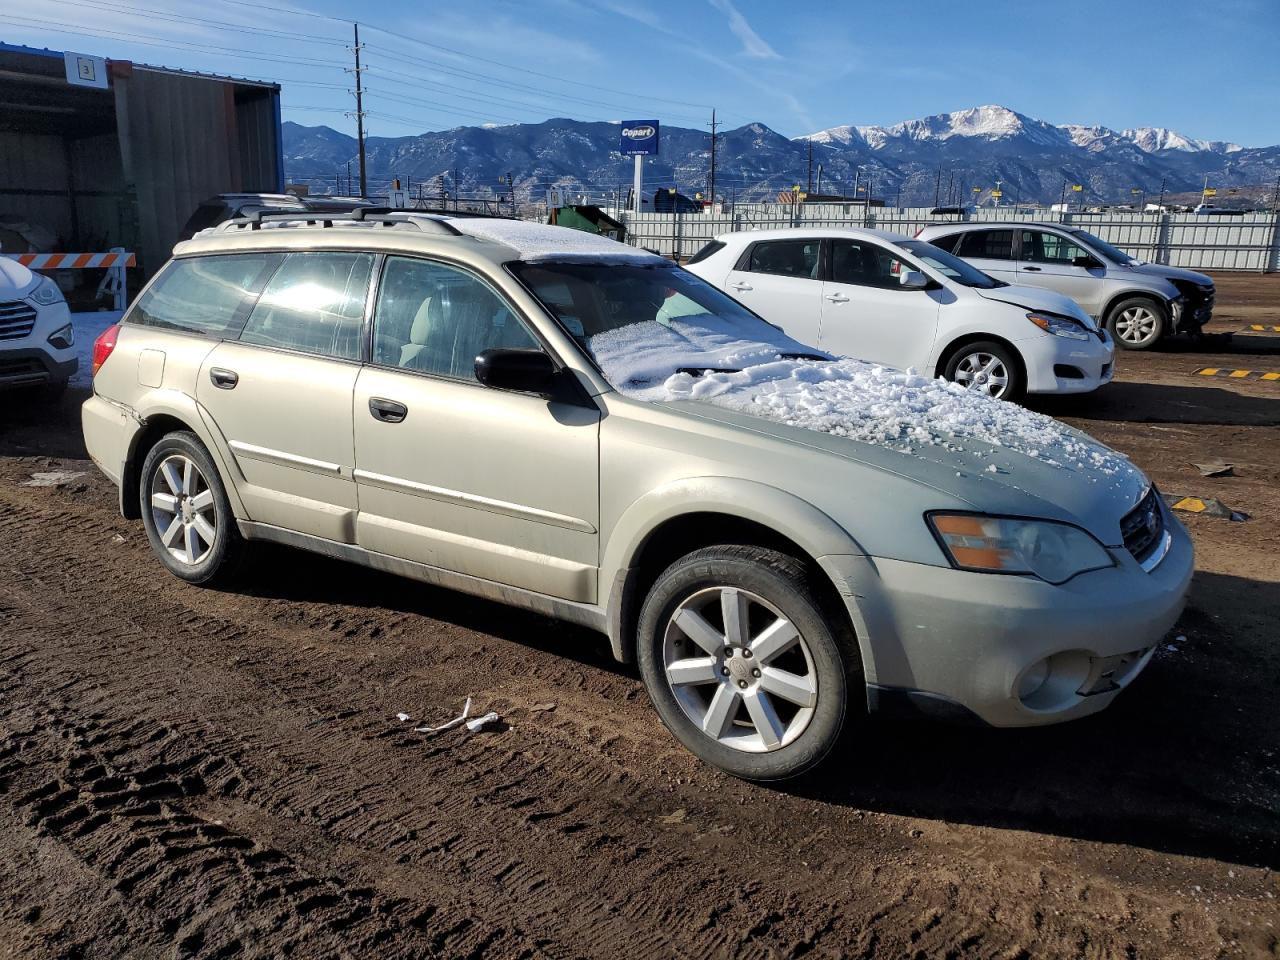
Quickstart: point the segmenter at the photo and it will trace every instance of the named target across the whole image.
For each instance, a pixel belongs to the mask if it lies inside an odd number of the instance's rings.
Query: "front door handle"
[[[1027,272],[1041,272],[1042,268],[1033,266],[1024,266],[1020,268]]]
[[[228,390],[233,389],[238,383],[238,374],[234,371],[224,368],[212,367],[209,372],[210,379],[213,385],[218,388]]]
[[[827,295],[826,299],[831,302],[836,303],[842,303],[849,302],[850,298],[842,294],[837,293],[833,294]]]
[[[729,285],[732,289],[740,292],[753,290],[752,285],[742,282],[736,282]]]
[[[370,412],[375,419],[389,423],[399,423],[406,419],[408,411],[407,406],[398,402],[374,397],[369,399],[369,406]]]

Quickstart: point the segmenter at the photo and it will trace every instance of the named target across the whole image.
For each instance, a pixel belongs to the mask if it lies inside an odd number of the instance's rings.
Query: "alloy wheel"
[[[818,701],[817,672],[808,647],[795,625],[775,607],[754,593],[736,587],[713,587],[693,593],[676,608],[668,621],[662,648],[664,673],[676,700],[688,718],[709,737],[738,751],[758,753],[777,750],[795,741],[808,726]]]
[[[954,381],[969,390],[985,393],[996,398],[1002,397],[1008,390],[1010,378],[1009,373],[1003,361],[993,354],[984,352],[975,352],[962,357],[954,371]]]
[[[1129,344],[1142,345],[1149,343],[1157,334],[1159,319],[1153,310],[1143,306],[1133,306],[1124,310],[1116,320],[1115,329],[1120,339]]]
[[[175,454],[164,458],[153,473],[150,488],[150,503],[155,529],[162,544],[177,561],[190,566],[198,564],[206,558],[217,542],[217,512],[214,494],[196,463],[185,455]]]

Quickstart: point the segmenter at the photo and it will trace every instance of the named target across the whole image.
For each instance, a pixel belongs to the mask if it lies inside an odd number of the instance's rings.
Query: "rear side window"
[[[958,255],[965,258],[981,258],[1003,260],[1013,260],[1014,230],[980,230],[963,233]]]
[[[705,245],[692,257],[685,263],[690,264],[694,264],[703,261],[721,250],[727,245],[723,241],[713,240]]]
[[[273,252],[184,258],[171,261],[156,280],[135,303],[126,322],[213,337],[234,337],[263,285],[279,263],[282,256]]]
[[[763,241],[756,243],[752,248],[746,270],[751,272],[775,275],[817,279],[821,239]]]
[[[958,251],[959,243],[963,236],[962,232],[954,234],[944,235],[926,241],[931,244],[955,255]]]
[[[374,258],[370,253],[304,252],[289,254],[267,284],[246,323],[240,337],[242,342],[287,349],[342,359],[359,359],[361,355],[361,331]]]

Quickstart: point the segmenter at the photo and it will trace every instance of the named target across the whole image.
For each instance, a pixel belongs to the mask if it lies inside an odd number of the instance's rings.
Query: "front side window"
[[[370,253],[306,252],[289,254],[267,284],[246,323],[240,338],[242,342],[294,350],[343,359],[359,359],[361,355],[361,334],[365,304],[374,260]]]
[[[818,278],[820,239],[797,240],[760,241],[752,247],[747,268],[750,272],[810,279]]]
[[[165,329],[214,337],[234,336],[257,295],[280,261],[280,255],[272,253],[245,254],[192,257],[172,260],[151,286],[139,297],[127,318],[127,322]]]
[[[965,233],[961,242],[959,256],[966,258],[976,258],[1013,261],[1013,250],[1014,232],[1010,230],[979,230]]]
[[[463,380],[475,380],[474,368],[476,356],[488,349],[540,349],[540,344],[520,319],[490,287],[474,275],[451,265],[403,257],[388,257],[375,304],[373,362]]]
[[[1087,251],[1077,244],[1057,234],[1038,231],[1023,231],[1021,241],[1021,259],[1026,262],[1070,265],[1076,258],[1088,256]]]
[[[840,238],[832,240],[831,278],[833,282],[889,289],[904,289],[901,285],[901,276],[904,270],[913,269],[886,248],[866,242]]]

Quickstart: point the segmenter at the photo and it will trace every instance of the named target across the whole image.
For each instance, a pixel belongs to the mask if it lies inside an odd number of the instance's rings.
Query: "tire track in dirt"
[[[215,956],[237,939],[267,953],[286,945],[297,954],[458,955],[797,956],[802,954],[964,956],[1118,954],[1153,936],[1171,957],[1220,939],[1210,922],[1197,916],[1154,933],[1134,919],[1162,915],[1138,890],[1109,888],[1013,858],[982,830],[962,843],[980,857],[971,871],[947,862],[950,827],[933,850],[903,840],[907,820],[847,811],[729,781],[673,748],[627,674],[545,652],[562,628],[462,600],[457,606],[492,629],[513,622],[537,634],[531,647],[410,612],[341,604],[199,591],[165,578],[131,525],[52,492],[0,490],[0,654],[4,671],[0,800],[15,806],[29,829],[100,873],[126,901],[131,932],[156,945],[181,941],[191,956]],[[421,704],[453,704],[468,691],[516,724],[510,733],[425,740],[388,719],[410,694]],[[1033,903],[1009,903],[999,892],[1048,874]],[[107,567],[101,555],[114,530],[130,538]],[[1104,930],[1078,907],[1089,899],[1115,921]],[[557,700],[555,713],[532,714],[530,704]],[[371,582],[356,571],[357,592]]]

